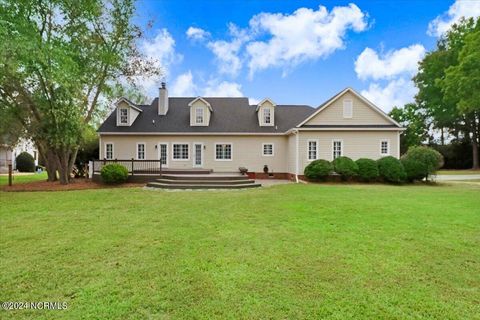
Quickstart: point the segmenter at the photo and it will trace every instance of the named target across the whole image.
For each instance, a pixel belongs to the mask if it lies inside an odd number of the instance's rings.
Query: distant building
[[[8,164],[12,164],[15,171],[16,169],[16,165],[15,160],[18,155],[23,152],[27,152],[32,155],[34,159],[36,167],[38,164],[38,160],[39,156],[38,151],[33,142],[34,141],[24,139],[20,139],[17,144],[13,147],[4,145],[0,145],[0,173],[4,173],[8,172]]]

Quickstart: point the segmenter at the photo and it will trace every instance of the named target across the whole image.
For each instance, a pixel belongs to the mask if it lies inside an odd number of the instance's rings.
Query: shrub
[[[104,166],[101,170],[101,176],[104,182],[107,183],[111,184],[118,183],[123,183],[127,181],[128,177],[128,171],[126,167],[122,165],[118,164],[109,164]]]
[[[34,172],[35,170],[35,162],[33,156],[31,155],[27,152],[21,152],[16,158],[16,169],[21,172]]]
[[[309,179],[315,180],[319,179],[323,179],[325,178],[333,172],[333,164],[326,160],[314,160],[306,167],[304,171],[304,175]]]
[[[355,161],[358,167],[358,174],[359,178],[363,181],[368,182],[376,180],[379,176],[379,171],[377,163],[375,160],[364,158],[362,158]]]
[[[427,181],[429,176],[434,173],[443,165],[443,156],[437,151],[431,148],[423,146],[418,146],[409,148],[406,154],[402,158],[402,164],[404,165],[408,180],[412,181],[417,180],[422,180],[424,177]]]
[[[406,175],[404,168],[402,164],[399,160],[392,156],[387,156],[377,160],[378,167],[380,176],[387,182],[398,183],[405,181]]]
[[[340,174],[343,180],[356,176],[358,173],[358,166],[353,160],[348,157],[343,156],[337,158],[333,161],[334,169],[336,173]]]

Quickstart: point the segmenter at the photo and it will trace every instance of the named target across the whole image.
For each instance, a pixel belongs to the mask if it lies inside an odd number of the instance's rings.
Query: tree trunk
[[[478,137],[477,132],[475,126],[472,132],[472,139],[471,143],[472,147],[472,158],[473,160],[472,169],[480,169],[479,158],[478,141]]]
[[[55,159],[55,156],[51,150],[47,150],[45,155],[46,161],[45,166],[47,171],[48,179],[49,182],[57,181],[57,163]]]

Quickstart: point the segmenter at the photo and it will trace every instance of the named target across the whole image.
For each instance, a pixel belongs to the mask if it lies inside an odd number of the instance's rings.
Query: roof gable
[[[317,108],[317,111],[298,124],[297,127],[312,125],[393,125],[398,127],[402,127],[398,123],[376,106],[361,95],[351,88],[346,88]],[[343,118],[343,100],[351,100],[353,103],[353,116],[350,118]]]
[[[213,112],[213,110],[210,103],[208,101],[201,97],[197,97],[189,103],[188,106],[192,107],[197,101],[201,101],[204,105],[206,105],[211,112]]]
[[[269,98],[264,98],[263,100],[258,103],[256,107],[256,111],[258,111],[260,107],[264,105],[265,103],[269,103],[271,106],[275,107],[277,105],[274,101]]]
[[[141,109],[136,105],[128,99],[124,97],[121,97],[120,99],[116,101],[115,106],[118,107],[123,103],[127,104],[128,106],[134,109],[139,112],[142,112],[142,109]]]

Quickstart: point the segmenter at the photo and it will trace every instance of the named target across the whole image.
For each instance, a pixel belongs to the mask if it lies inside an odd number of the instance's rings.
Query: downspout
[[[294,132],[295,136],[296,150],[295,159],[296,157],[295,164],[296,162],[295,175],[295,179],[296,183],[299,183],[298,175],[299,169],[299,134],[298,130],[295,130]]]

